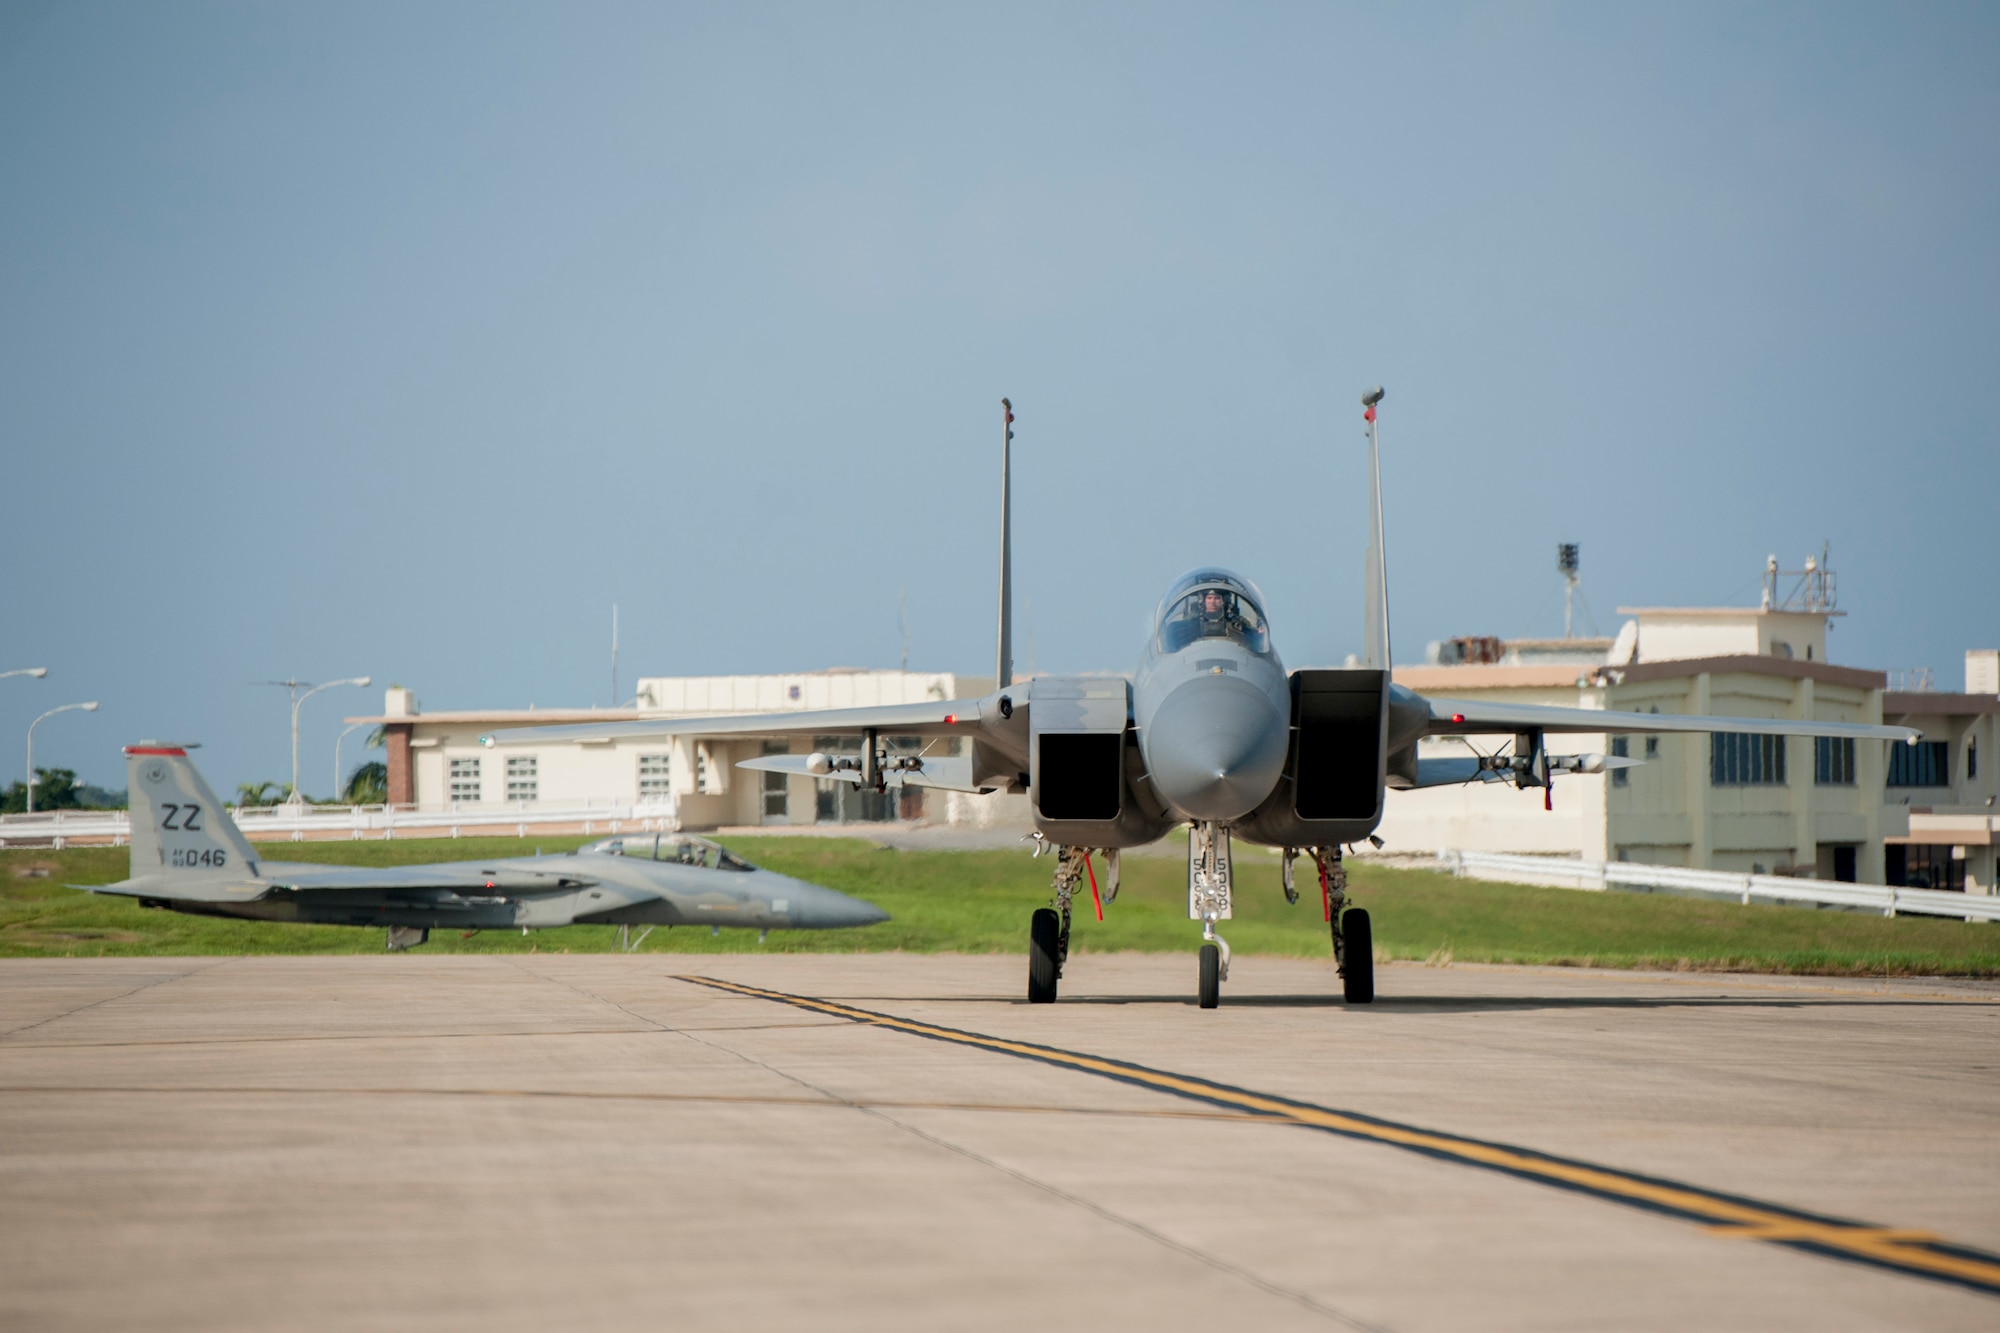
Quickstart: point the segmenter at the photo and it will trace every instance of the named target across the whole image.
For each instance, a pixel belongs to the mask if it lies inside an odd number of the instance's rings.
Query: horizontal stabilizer
[[[910,756],[905,762],[917,762],[921,767],[899,769],[894,758],[884,764],[882,776],[886,787],[908,786],[981,793],[998,789],[974,785],[970,758]],[[740,761],[737,767],[862,785],[863,778],[857,757],[815,754],[766,756]],[[852,767],[838,767],[843,761]]]

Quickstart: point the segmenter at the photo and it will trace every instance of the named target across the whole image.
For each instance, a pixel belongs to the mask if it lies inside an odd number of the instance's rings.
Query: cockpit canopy
[[[581,853],[631,857],[671,863],[732,871],[750,871],[756,869],[751,864],[713,842],[682,833],[624,835],[589,844],[579,849]]]
[[[1224,569],[1209,568],[1193,571],[1177,580],[1160,605],[1156,621],[1156,640],[1161,653],[1175,653],[1203,639],[1228,639],[1260,655],[1269,651],[1269,634],[1260,592],[1247,580]]]

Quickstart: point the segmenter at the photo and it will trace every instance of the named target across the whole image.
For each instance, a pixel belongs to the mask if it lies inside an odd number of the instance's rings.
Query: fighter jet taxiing
[[[566,855],[378,868],[264,862],[232,821],[181,745],[144,743],[127,748],[132,837],[129,879],[118,884],[76,887],[135,898],[144,906],[195,914],[260,920],[385,927],[392,952],[424,944],[432,928],[531,930],[582,924],[615,925],[630,949],[656,926],[695,925],[780,929],[828,929],[886,922],[886,912],[832,890],[755,867],[710,842],[676,833],[631,834],[605,839]]]
[[[1231,838],[1282,849],[1282,890],[1295,904],[1294,861],[1303,852],[1312,858],[1346,1000],[1367,1003],[1374,994],[1372,935],[1367,910],[1349,907],[1341,848],[1373,835],[1388,791],[1487,780],[1547,790],[1559,774],[1602,771],[1634,761],[1589,754],[1551,755],[1545,739],[1564,733],[1735,732],[1751,720],[1426,698],[1392,682],[1376,410],[1384,395],[1378,387],[1363,396],[1371,475],[1364,653],[1359,668],[1286,670],[1277,653],[1263,598],[1251,582],[1222,568],[1199,568],[1176,581],[1163,599],[1133,676],[1012,676],[1009,522],[1012,407],[1003,399],[1002,505],[997,689],[984,698],[868,708],[508,730],[483,737],[486,745],[683,734],[791,737],[858,734],[859,756],[775,755],[745,761],[739,766],[887,788],[906,784],[975,792],[1012,791],[1030,794],[1038,849],[1055,852],[1052,900],[1031,919],[1028,998],[1052,1003],[1066,962],[1074,896],[1086,878],[1098,897],[1093,851],[1105,859],[1109,901],[1117,895],[1119,850],[1152,842],[1188,825],[1188,911],[1202,926],[1198,994],[1201,1007],[1215,1007],[1230,955],[1216,925],[1232,916]],[[1759,733],[1898,740],[1915,738],[1909,728],[1758,718]],[[1419,759],[1420,738],[1477,735],[1511,737],[1511,746],[1494,755]],[[879,742],[883,735],[918,736],[930,743],[920,755],[890,754]]]

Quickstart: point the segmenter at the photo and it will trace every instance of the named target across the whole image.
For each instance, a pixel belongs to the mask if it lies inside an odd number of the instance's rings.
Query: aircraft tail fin
[[[131,878],[154,877],[185,881],[254,878],[258,875],[256,854],[187,755],[187,746],[148,742],[126,748],[131,832]]]
[[[1002,397],[1003,432],[998,617],[996,673],[996,690],[1012,685],[1011,549],[1011,479],[1010,472],[1013,413],[1009,399]]]
[[[1369,541],[1366,558],[1364,648],[1362,666],[1387,671],[1392,666],[1381,475],[1376,419],[1378,406],[1385,394],[1379,385],[1362,396],[1368,433],[1370,478]]]

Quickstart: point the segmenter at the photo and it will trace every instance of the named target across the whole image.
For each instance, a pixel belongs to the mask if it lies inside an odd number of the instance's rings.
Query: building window
[[[448,771],[450,802],[478,803],[482,800],[480,771],[481,761],[478,757],[450,759]]]
[[[1716,786],[1757,785],[1784,785],[1786,781],[1786,748],[1784,737],[1757,733],[1716,733],[1711,735],[1711,783]]]
[[[1947,845],[1904,844],[1889,843],[1885,848],[1885,880],[1892,886],[1963,892],[1965,888],[1965,861],[1952,855],[1952,847]]]
[[[1815,742],[1815,785],[1852,786],[1855,782],[1855,741],[1851,738],[1816,737]]]
[[[789,777],[785,772],[767,771],[762,774],[761,804],[761,815],[766,822],[784,822],[788,816]],[[784,755],[789,753],[789,743],[785,741],[765,741],[762,748],[765,756]]]
[[[641,800],[663,800],[671,797],[671,753],[657,753],[638,755],[638,793]]]
[[[1905,742],[1892,742],[1889,757],[1887,785],[1891,787],[1948,787],[1951,783],[1949,743],[1942,741],[1922,741],[1913,745]]]
[[[1659,755],[1659,746],[1660,738],[1656,735],[1650,735],[1645,738],[1645,747],[1644,752],[1647,759],[1656,759]]]
[[[1620,734],[1611,738],[1610,749],[1613,758],[1629,758],[1629,738]],[[1621,766],[1611,769],[1611,782],[1614,787],[1624,787],[1629,785],[1629,770]]]
[[[1967,777],[1968,781],[1976,779],[1978,770],[1977,765],[1977,755],[1976,738],[1968,739],[1966,752],[1967,762]]]
[[[538,800],[538,758],[534,756],[512,756],[507,759],[506,772],[507,800],[512,801],[534,802]]]

